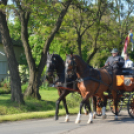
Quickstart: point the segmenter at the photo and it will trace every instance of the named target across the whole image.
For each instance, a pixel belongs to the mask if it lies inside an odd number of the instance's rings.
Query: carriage
[[[127,110],[129,115],[130,115],[130,117],[134,118],[134,68],[123,68],[122,71],[122,75],[117,75],[116,78],[116,82],[117,88],[119,92],[118,93],[118,113],[120,113],[121,109],[125,107],[126,106],[127,106]],[[115,109],[113,105],[113,101],[112,96],[113,95],[105,93],[106,98],[107,96],[109,106],[113,114],[115,114]],[[102,115],[101,108],[101,100],[102,99],[98,98],[96,106],[96,113],[99,117],[100,116]]]

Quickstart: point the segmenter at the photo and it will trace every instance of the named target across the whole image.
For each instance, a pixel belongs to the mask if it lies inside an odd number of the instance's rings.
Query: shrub
[[[3,94],[7,94],[11,93],[10,80],[11,79],[5,78],[0,84],[1,89],[0,87],[0,93]]]
[[[28,82],[29,77],[28,79],[29,75],[29,71],[27,65],[19,65],[19,72],[21,80],[22,85],[23,84],[27,82]]]

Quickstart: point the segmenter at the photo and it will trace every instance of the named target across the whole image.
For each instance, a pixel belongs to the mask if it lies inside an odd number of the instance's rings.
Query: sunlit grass
[[[41,100],[37,100],[32,98],[29,98],[25,99],[25,104],[20,104],[11,101],[11,94],[4,94],[0,95],[0,121],[9,121],[20,120],[38,118],[45,118],[54,116],[55,112],[55,103],[56,101],[59,97],[57,89],[53,88],[48,88],[48,90],[42,89],[40,90]],[[81,99],[80,95],[78,94],[72,94],[72,93],[68,95],[66,99],[67,99],[67,103],[69,111],[71,114],[76,113],[78,113],[78,109]],[[63,115],[65,114],[65,110],[61,101],[59,109],[60,107],[59,115]]]
[[[7,121],[13,121],[22,120],[31,119],[44,118],[53,117],[55,113],[55,110],[49,110],[51,111],[43,112],[37,112],[23,113],[17,114],[3,115],[0,116],[0,122]],[[69,109],[71,114],[79,113],[78,112],[78,108],[73,108]],[[65,110],[64,109],[60,109],[59,111],[59,115],[65,115]]]

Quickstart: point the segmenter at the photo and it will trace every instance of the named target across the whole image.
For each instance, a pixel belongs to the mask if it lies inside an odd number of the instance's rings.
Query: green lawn
[[[41,96],[42,100],[39,100],[41,101],[31,98],[29,98],[25,99],[25,104],[22,104],[20,105],[14,102],[11,102],[10,97],[11,99],[11,94],[1,94],[0,97],[0,121],[11,120],[18,120],[36,118],[43,118],[47,117],[54,116],[55,110],[55,103],[59,96],[58,93],[57,89],[53,88],[48,88],[48,90],[42,89],[40,91]],[[72,94],[72,93],[67,96],[67,104],[70,112],[75,113],[79,112],[78,111],[78,109],[81,99],[80,95],[76,93],[77,94]],[[62,102],[60,105],[60,115],[66,114],[65,113],[65,111]]]

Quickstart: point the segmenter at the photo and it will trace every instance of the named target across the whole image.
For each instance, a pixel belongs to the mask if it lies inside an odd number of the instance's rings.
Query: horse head
[[[54,75],[54,72],[58,65],[57,57],[56,54],[49,54],[48,52],[47,57],[47,76],[51,77],[52,76]]]
[[[66,76],[67,74],[70,75],[74,75],[75,73],[76,65],[77,67],[76,60],[73,54],[69,54],[71,55],[66,55],[65,68],[66,66]]]
[[[64,73],[65,65],[64,67],[64,62],[60,56],[61,55],[55,54],[49,54],[48,52],[47,57],[47,69],[46,73],[47,75],[47,79],[50,78],[55,78],[55,75],[59,77],[57,78],[61,78],[61,77]]]
[[[77,74],[78,79],[80,76],[81,74],[82,78],[85,74],[86,76],[88,72],[89,74],[89,70],[91,72],[93,68],[93,67],[89,65],[78,55],[75,55],[71,54],[66,56],[65,67],[66,71],[66,75],[70,75]],[[80,75],[78,75],[79,73]]]

